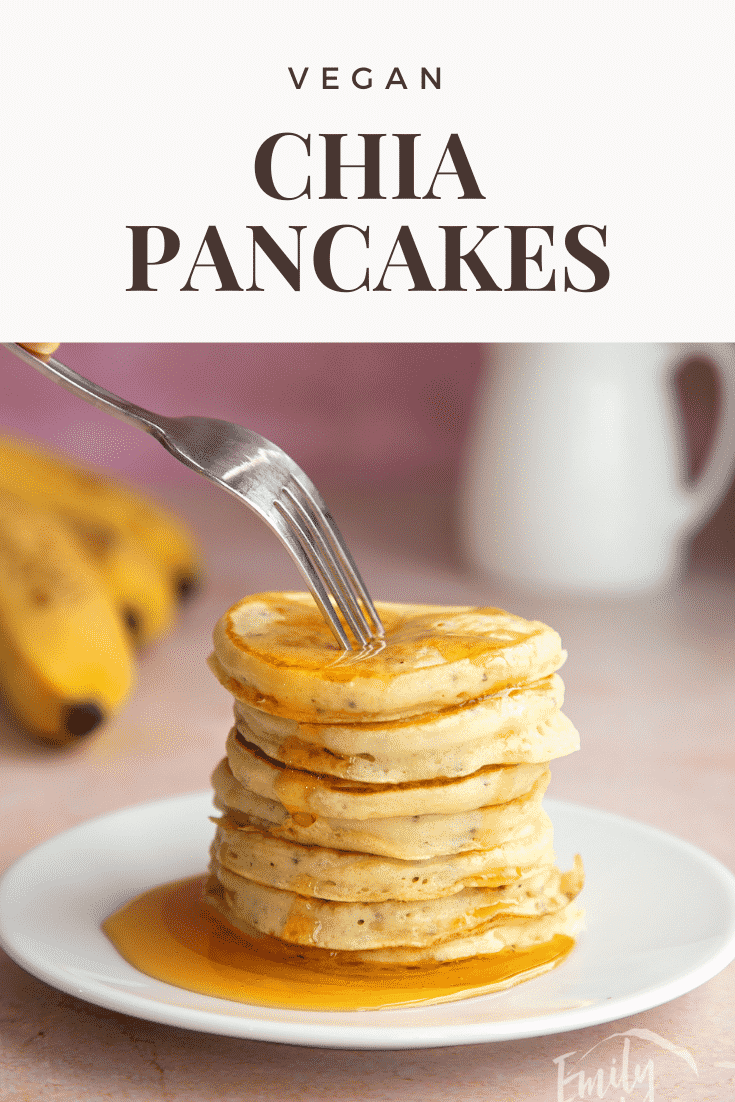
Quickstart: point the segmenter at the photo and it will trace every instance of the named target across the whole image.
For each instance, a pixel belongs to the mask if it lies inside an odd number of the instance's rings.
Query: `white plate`
[[[443,1005],[405,1009],[331,1013],[283,1010],[247,1005],[203,996],[148,978],[125,962],[100,930],[101,921],[130,898],[159,883],[202,873],[212,832],[210,793],[183,796],[135,807],[82,824],[37,847],[16,862],[0,882],[0,942],[20,965],[49,984],[99,1005],[153,1021],[219,1034],[313,1046],[392,1049],[478,1043],[551,1034],[614,1020],[662,1004],[704,983],[735,958],[735,877],[712,857],[668,834],[611,814],[550,800],[544,803],[554,822],[559,866],[568,867],[575,852],[582,852],[589,882],[583,894],[588,926],[570,957],[554,971],[504,992]]]

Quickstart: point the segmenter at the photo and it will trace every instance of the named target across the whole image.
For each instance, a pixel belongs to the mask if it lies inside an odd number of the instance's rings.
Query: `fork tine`
[[[335,611],[321,577],[306,551],[303,543],[294,534],[288,517],[279,510],[276,515],[260,514],[279,538],[290,554],[304,577],[315,600],[341,646],[346,650],[353,650],[352,645]]]
[[[319,512],[313,508],[308,496],[303,493],[303,488],[296,482],[293,487],[289,485],[283,487],[281,496],[291,504],[301,524],[306,530],[311,545],[316,545],[318,566],[340,609],[360,641],[365,645],[373,635],[373,630],[359,603],[359,594],[353,586],[320,521]],[[304,498],[303,502],[294,494],[294,489],[301,491]],[[331,568],[331,578],[327,577],[326,564]]]
[[[370,640],[370,627],[362,612],[338,562],[309,512],[287,486],[281,489],[281,497],[274,501],[274,507],[292,529],[301,545],[303,551],[309,558],[313,567],[320,577],[359,643],[363,648]]]
[[[369,636],[384,636],[384,628],[367,589],[341,533],[319,493],[310,481],[302,473],[302,478],[293,477],[295,483],[301,491],[308,504],[310,516],[320,535],[323,545],[332,552],[330,556],[348,589],[351,599],[356,602],[361,621],[365,623]],[[368,623],[357,601],[361,600],[373,623],[373,627]]]
[[[357,590],[363,603],[369,614],[373,624],[373,628],[370,633],[373,637],[382,638],[385,634],[385,630],[365,584],[359,572],[352,556],[341,534],[329,512],[325,510],[321,516],[325,523],[326,530],[340,558],[353,587]]]

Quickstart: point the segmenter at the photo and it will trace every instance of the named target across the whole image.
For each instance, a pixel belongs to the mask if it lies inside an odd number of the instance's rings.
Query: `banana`
[[[113,548],[133,541],[158,565],[173,596],[181,601],[198,588],[202,575],[201,560],[191,536],[182,522],[144,495],[76,465],[30,442],[0,436],[0,486],[35,504],[55,511],[82,530],[91,533],[92,542],[101,540]]]
[[[21,723],[34,733],[56,742],[67,742],[90,731],[116,711],[130,691],[133,679],[132,657],[121,622],[97,574],[62,523],[57,518],[8,495],[0,499],[0,690]]]
[[[171,625],[175,609],[175,600],[166,575],[160,566],[144,547],[117,532],[84,524],[68,516],[61,508],[57,515],[67,526],[83,552],[96,567],[106,590],[123,622],[131,640],[136,646],[144,647],[162,637]]]
[[[69,509],[67,500],[61,499],[51,503],[31,480],[19,478],[11,465],[0,462],[0,496],[9,492],[33,506],[52,512],[68,527],[71,534],[99,572],[104,585],[126,627],[132,641],[138,646],[146,646],[162,636],[172,623],[176,601],[166,572],[145,547],[121,532],[80,519],[78,510]]]

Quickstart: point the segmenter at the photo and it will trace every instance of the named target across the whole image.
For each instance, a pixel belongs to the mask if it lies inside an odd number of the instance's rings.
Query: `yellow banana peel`
[[[131,552],[121,550],[131,543],[137,544],[142,555],[156,564],[174,598],[182,599],[198,588],[202,577],[201,559],[191,534],[180,520],[149,498],[100,474],[94,473],[31,442],[0,435],[0,489],[8,490],[39,508],[45,508],[62,516],[90,541],[113,549],[103,567],[120,584],[121,576],[134,574]],[[126,565],[113,566],[110,560],[115,554],[125,558]],[[161,622],[167,619],[162,609],[158,611]],[[150,638],[155,637],[157,629],[151,628]],[[155,603],[151,589],[150,607]],[[152,622],[157,618],[149,611]]]
[[[125,631],[98,574],[66,528],[54,515],[36,509],[6,494],[0,500],[0,690],[21,724],[38,735],[57,742],[67,742],[88,732],[117,710],[132,688],[133,662]]]
[[[145,646],[162,637],[172,624],[176,603],[166,574],[151,554],[135,541],[124,537],[121,533],[66,519],[61,511],[58,517],[67,524],[72,534],[77,540],[83,553],[87,555],[98,571],[105,588],[123,622],[132,642],[139,647]]]

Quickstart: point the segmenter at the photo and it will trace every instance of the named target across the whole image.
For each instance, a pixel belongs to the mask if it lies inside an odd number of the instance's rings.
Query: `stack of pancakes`
[[[218,819],[206,898],[234,927],[249,936],[268,935],[292,946],[317,947],[350,961],[404,964],[440,962],[541,945],[558,934],[575,935],[583,915],[573,901],[582,886],[581,862],[565,875],[554,867],[552,826],[540,803],[549,780],[548,761],[578,749],[578,733],[560,710],[564,688],[556,672],[566,657],[555,631],[500,610],[379,603],[377,607],[386,629],[386,643],[360,655],[341,652],[310,596],[297,593],[266,593],[246,598],[224,615],[215,628],[211,669],[235,698],[235,723],[227,743],[227,755],[212,775]]]

